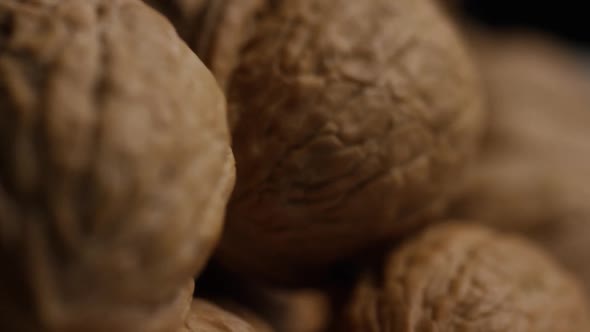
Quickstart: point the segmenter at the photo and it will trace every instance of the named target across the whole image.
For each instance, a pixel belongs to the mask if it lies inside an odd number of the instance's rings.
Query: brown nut
[[[235,177],[225,111],[225,101],[212,75],[178,37],[172,26],[142,2],[134,0],[0,0],[0,258],[7,267],[0,275],[0,331],[127,331],[167,331],[180,325],[182,317],[170,315],[168,308],[185,296],[183,285],[200,271],[210,254],[221,230],[225,204]]]
[[[271,327],[251,314],[244,314],[248,311],[242,311],[243,316],[238,316],[213,304],[203,300],[194,300],[184,326],[178,332],[272,332]]]
[[[429,0],[380,0],[360,1],[338,0],[286,0],[267,2],[256,18],[253,35],[240,54],[238,67],[232,73],[228,86],[230,112],[238,119],[233,142],[238,168],[238,182],[228,210],[228,217],[219,254],[221,262],[234,271],[277,283],[294,284],[313,282],[323,277],[336,261],[345,260],[376,243],[416,227],[429,210],[444,204],[444,187],[452,180],[474,148],[482,112],[478,81],[462,44],[451,26]]]
[[[408,242],[387,257],[382,271],[365,275],[356,289],[343,318],[344,325],[341,331],[352,332],[393,332],[397,331],[416,332],[438,331],[489,332],[511,331],[516,332],[573,332],[590,330],[589,308],[576,281],[533,246],[520,238],[502,235],[477,226],[455,225],[451,224],[435,226],[416,238]]]
[[[457,192],[449,216],[455,218],[468,218],[482,221],[497,228],[526,235],[546,248],[570,269],[582,277],[590,295],[590,205],[590,134],[588,130],[590,126],[590,81],[583,68],[567,50],[551,42],[529,35],[479,35],[474,41],[490,95],[491,110],[487,141],[483,154],[463,185],[457,185]]]

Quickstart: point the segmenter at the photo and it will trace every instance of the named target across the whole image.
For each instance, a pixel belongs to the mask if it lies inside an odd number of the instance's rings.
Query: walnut
[[[496,233],[481,227],[455,224],[435,226],[416,238],[409,241],[387,256],[382,270],[370,272],[363,276],[344,314],[342,331],[350,332],[405,331],[457,331],[498,332],[503,331],[526,332],[573,332],[590,330],[589,308],[581,294],[580,287],[570,275],[564,272],[542,252],[523,239]]]
[[[379,242],[418,226],[426,213],[445,204],[444,189],[460,170],[476,144],[483,112],[478,80],[462,44],[452,26],[429,0],[384,0],[354,1],[286,0],[267,1],[256,17],[252,35],[241,51],[238,64],[227,84],[230,113],[236,120],[233,143],[238,169],[238,181],[230,204],[219,256],[224,265],[239,273],[282,284],[301,284],[322,279],[335,263],[345,260]]]
[[[473,218],[506,231],[516,232],[527,236],[541,244],[584,280],[590,295],[590,205],[590,188],[590,134],[587,130],[590,126],[590,84],[583,68],[567,50],[549,41],[529,35],[522,34],[511,36],[478,35],[474,40],[479,51],[479,61],[485,76],[492,107],[484,152],[464,183],[457,187],[456,197],[448,216],[456,218]]]
[[[183,320],[174,304],[187,298],[186,283],[199,272],[210,255],[221,231],[224,210],[235,176],[225,112],[225,100],[213,77],[193,53],[182,43],[169,23],[140,1],[132,0],[0,0],[0,258],[5,266],[0,279],[0,331],[116,331],[166,331],[177,328]]]
[[[236,315],[204,300],[194,300],[184,326],[178,332],[269,332],[273,331],[271,327],[251,314],[246,314],[246,311],[242,311],[242,317]]]

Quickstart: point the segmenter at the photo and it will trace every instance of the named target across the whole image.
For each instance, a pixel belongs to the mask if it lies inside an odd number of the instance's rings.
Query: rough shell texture
[[[239,65],[229,80],[228,97],[230,112],[238,119],[233,141],[238,169],[238,182],[230,205],[219,257],[225,265],[241,273],[280,283],[296,283],[319,277],[337,260],[346,259],[378,241],[397,235],[418,224],[419,218],[431,208],[442,205],[442,191],[474,148],[482,112],[478,81],[466,53],[454,30],[433,3],[427,0],[378,0],[360,1],[286,0],[269,2],[257,17],[255,32],[241,53]]]
[[[484,228],[453,224],[436,226],[394,251],[387,257],[382,271],[364,276],[355,291],[344,318],[344,332],[393,332],[398,331],[415,332],[450,332],[454,331],[471,332],[499,332],[503,331],[524,332],[573,332],[590,330],[589,311],[577,283],[541,252],[522,239],[495,233]]]
[[[184,326],[178,332],[271,332],[272,330],[268,325],[251,315],[247,315],[246,319],[240,317],[204,300],[194,300]]]
[[[225,101],[213,77],[193,53],[182,43],[170,24],[139,0],[6,0],[0,3],[0,259],[6,267],[0,276],[0,324],[10,324],[4,331],[163,331],[172,316],[177,327],[179,318],[169,312],[168,306],[184,296],[183,285],[200,270],[209,256],[221,230],[224,208],[235,176],[225,115]]]
[[[590,89],[590,75],[585,75],[585,70],[565,49],[529,35],[501,36],[481,36],[475,39],[480,61],[490,93],[491,113],[484,153],[463,184],[457,187],[456,197],[449,216],[476,219],[504,230],[524,234],[540,243],[583,279],[590,295],[590,202]]]
[[[250,38],[254,28],[256,13],[263,8],[264,0],[143,0],[167,16],[179,32],[181,36],[198,55],[213,73],[222,87],[226,88],[228,80],[239,60],[241,49],[245,42]]]

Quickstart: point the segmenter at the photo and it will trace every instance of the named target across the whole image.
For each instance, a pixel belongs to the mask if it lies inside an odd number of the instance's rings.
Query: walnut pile
[[[0,264],[0,332],[590,332],[590,203],[590,83],[570,55],[550,43],[526,37],[490,36],[461,19],[457,0],[0,0]]]
[[[523,34],[511,36],[478,35],[473,41],[484,76],[492,107],[484,151],[463,185],[459,186],[449,216],[457,218],[472,218],[501,229],[526,235],[541,244],[584,280],[590,295],[590,202],[590,111],[590,84],[582,66],[564,49],[553,43],[531,35]]]
[[[0,331],[100,332],[109,331],[167,331],[180,325],[192,291],[192,277],[200,271],[213,250],[221,231],[225,205],[233,184],[235,174],[226,119],[225,100],[212,75],[180,39],[167,21],[142,2],[133,0],[1,0],[0,10],[0,258],[5,267],[0,277]]]
[[[203,300],[194,300],[191,306],[189,315],[188,315],[184,325],[178,332],[272,332],[273,330],[269,325],[252,315],[247,315],[246,319],[242,318],[211,303]]]
[[[416,238],[409,241],[387,256],[383,266],[363,276],[352,296],[351,301],[345,312],[341,331],[352,332],[425,332],[429,331],[498,332],[508,331],[519,332],[573,332],[590,330],[590,308],[581,294],[580,287],[568,273],[564,272],[543,253],[524,240],[478,227],[456,224],[436,225]]]
[[[323,278],[332,265],[348,258],[373,245],[417,226],[430,211],[444,205],[446,186],[461,169],[475,147],[483,111],[477,76],[453,28],[432,2],[425,0],[382,0],[360,1],[285,0],[268,2],[258,13],[250,39],[242,49],[236,69],[232,73],[227,85],[229,112],[237,120],[233,135],[233,147],[237,165],[237,184],[228,209],[228,217],[218,257],[225,266],[242,274],[282,284],[300,284]]]

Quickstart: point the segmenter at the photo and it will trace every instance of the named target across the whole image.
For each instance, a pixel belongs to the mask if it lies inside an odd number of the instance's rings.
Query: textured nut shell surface
[[[429,0],[380,0],[358,1],[287,0],[269,3],[258,15],[253,36],[243,49],[238,66],[229,79],[228,88],[229,113],[237,120],[233,142],[238,171],[238,182],[228,210],[228,218],[219,256],[224,264],[237,271],[279,283],[294,283],[321,275],[323,270],[339,259],[345,259],[382,239],[399,234],[416,225],[421,215],[431,207],[440,205],[445,183],[452,180],[474,148],[482,113],[479,84],[469,59],[450,24]]]
[[[236,315],[225,310],[213,304],[203,300],[194,300],[184,326],[178,332],[272,332],[272,329],[266,324],[250,315],[248,320],[245,320]]]
[[[25,312],[35,316],[18,320],[35,331],[162,331],[169,306],[184,294],[182,285],[200,270],[209,256],[221,230],[224,210],[235,176],[225,112],[225,101],[212,75],[176,34],[167,21],[139,0],[7,0],[0,3],[0,258],[12,267],[0,275],[2,315],[15,318]],[[19,331],[28,331],[26,327],[13,328]]]
[[[347,324],[342,331],[377,332],[417,331],[424,332],[497,332],[506,331],[523,332],[586,331],[590,329],[588,317],[589,308],[581,294],[581,288],[571,276],[564,272],[542,252],[524,240],[496,233],[477,226],[455,225],[438,225],[390,254],[386,259],[383,271],[363,277],[353,296],[344,320]]]
[[[479,220],[502,230],[521,233],[537,241],[583,279],[590,294],[590,200],[590,87],[590,73],[565,48],[526,33],[510,36],[481,35],[474,39],[490,96],[490,120],[484,151],[474,168],[469,173],[464,184],[458,186],[449,216]]]

